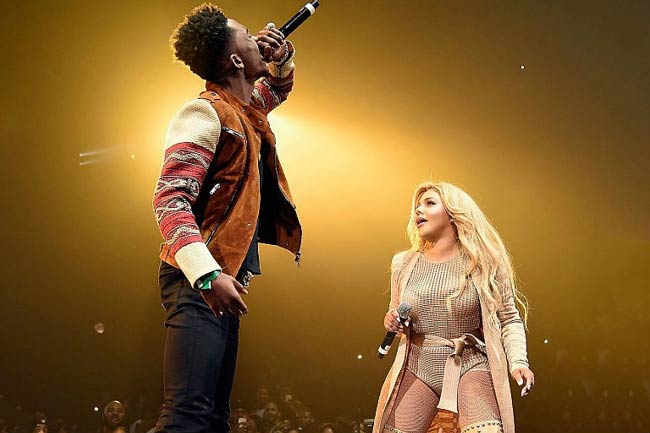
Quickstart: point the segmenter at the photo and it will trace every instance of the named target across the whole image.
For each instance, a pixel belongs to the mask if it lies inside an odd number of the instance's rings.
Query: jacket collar
[[[268,130],[269,126],[266,114],[250,104],[246,104],[222,86],[208,81],[206,84],[206,90],[217,93],[218,96],[234,108],[240,116],[248,119],[250,125],[259,132],[264,132]]]

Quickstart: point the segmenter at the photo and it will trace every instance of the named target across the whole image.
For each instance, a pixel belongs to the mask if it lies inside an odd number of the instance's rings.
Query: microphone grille
[[[407,319],[411,309],[411,305],[407,302],[403,302],[401,303],[400,303],[396,310],[400,318],[405,319]]]

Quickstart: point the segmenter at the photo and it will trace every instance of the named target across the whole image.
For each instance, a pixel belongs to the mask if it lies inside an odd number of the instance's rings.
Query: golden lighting
[[[324,0],[316,15],[291,37],[296,47],[296,82],[289,99],[269,117],[304,230],[301,266],[280,248],[261,246],[262,276],[253,280],[246,300],[251,313],[243,319],[235,397],[251,397],[258,385],[291,382],[303,399],[328,414],[370,417],[388,364],[372,356],[382,335],[391,256],[409,245],[405,234],[414,186],[427,179],[455,182],[475,198],[505,240],[531,308],[529,350],[539,386],[527,400],[514,399],[523,432],[542,432],[547,408],[562,414],[561,397],[571,394],[577,408],[593,419],[610,406],[623,413],[628,391],[647,399],[638,371],[648,371],[648,347],[636,344],[626,354],[617,349],[622,341],[644,342],[650,299],[648,261],[650,242],[650,191],[648,107],[647,5],[643,2],[599,4],[579,9],[569,3],[519,2],[369,2]],[[2,347],[6,347],[1,394],[10,402],[49,406],[62,413],[88,412],[108,392],[110,399],[160,387],[164,328],[156,277],[159,236],[150,202],[159,173],[168,122],[180,107],[205,89],[203,82],[173,60],[167,41],[173,28],[197,2],[139,2],[8,2],[3,9],[2,111],[4,198]],[[303,5],[294,1],[250,2],[223,0],[219,6],[254,32],[270,21],[281,23]],[[600,404],[587,405],[589,393]]]

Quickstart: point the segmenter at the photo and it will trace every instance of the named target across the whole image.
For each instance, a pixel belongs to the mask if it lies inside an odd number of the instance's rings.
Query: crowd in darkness
[[[543,411],[536,405],[526,405],[517,412],[518,425],[526,431],[543,431],[537,429],[540,413],[544,412],[553,417],[553,421],[545,423],[544,432],[593,431],[650,432],[650,417],[647,412],[650,402],[650,382],[643,374],[636,383],[630,386],[620,383],[612,388],[599,385],[598,380],[581,377],[564,377],[565,389],[563,393],[547,400]],[[373,420],[338,417],[319,419],[311,407],[301,401],[285,385],[272,388],[258,387],[254,403],[245,405],[239,400],[233,399],[230,423],[231,433],[370,433]],[[67,422],[60,418],[51,418],[41,411],[28,416],[20,406],[7,413],[0,413],[0,433],[149,433],[153,431],[160,409],[158,404],[143,404],[139,401],[132,405],[126,400],[120,402],[115,400],[98,409],[95,424]],[[608,353],[600,349],[596,361],[601,367]],[[560,366],[567,353],[559,350],[556,361]],[[614,430],[602,430],[607,425]],[[5,403],[2,411],[7,412]]]
[[[576,318],[573,334],[563,336],[574,344],[560,344],[550,353],[554,354],[537,366],[539,383],[529,400],[522,401],[515,395],[515,415],[519,431],[552,433],[613,431],[623,433],[650,433],[650,379],[646,373],[650,362],[650,353],[636,349],[644,343],[640,341],[621,343],[620,336],[629,331],[623,323],[610,320],[610,316],[603,314],[589,320]],[[371,424],[354,413],[354,418],[330,416],[320,413],[319,401],[303,399],[286,385],[269,387],[261,386],[251,393],[244,404],[236,395],[232,398],[231,433],[369,433]],[[160,399],[147,400],[143,398],[108,402],[104,407],[99,407],[91,423],[80,417],[69,422],[21,407],[6,396],[0,395],[0,433],[147,433],[152,431],[160,411]],[[633,318],[636,329],[649,329],[650,319],[640,304],[634,311],[614,303],[616,316],[626,315]],[[589,341],[579,344],[584,335],[599,335],[598,344],[593,344]],[[365,413],[363,417],[372,418],[373,414]]]
[[[571,378],[564,374],[565,391],[561,394],[545,399],[543,411],[538,405],[526,405],[517,411],[517,424],[523,431],[566,432],[593,432],[606,431],[647,433],[650,429],[650,418],[646,410],[650,405],[650,382],[644,375],[633,385],[621,383],[613,387],[600,386],[598,381],[583,377]],[[312,408],[298,398],[286,385],[274,387],[259,387],[248,405],[233,398],[230,422],[231,433],[371,433],[372,419],[355,419],[343,417],[320,419]],[[59,418],[51,419],[42,412],[20,417],[15,410],[11,413],[0,413],[0,433],[149,433],[153,431],[159,412],[159,402],[144,403],[141,399],[136,399],[132,405],[127,401],[112,401],[97,410],[97,417],[94,424],[66,422]],[[596,352],[596,362],[602,369],[609,353],[602,348]],[[560,349],[557,353],[557,367],[561,366],[564,359],[569,354]],[[539,423],[539,413],[544,413],[553,418],[552,422]],[[539,429],[539,425],[544,425],[543,431]],[[6,410],[6,404],[1,407]]]
[[[275,388],[259,387],[256,393],[255,404],[247,408],[238,400],[233,400],[230,421],[231,433],[369,433],[371,426],[342,417],[329,420],[318,420],[308,406],[295,397],[286,384]],[[95,426],[86,426],[73,422],[67,422],[60,418],[50,419],[44,412],[37,412],[30,416],[18,414],[24,410],[19,407],[13,410],[13,414],[0,414],[0,433],[148,433],[153,432],[160,408],[140,403],[132,406],[126,401],[115,400],[108,403],[103,408],[97,408],[99,418]],[[23,418],[17,422],[13,418]],[[24,418],[31,418],[27,422]]]

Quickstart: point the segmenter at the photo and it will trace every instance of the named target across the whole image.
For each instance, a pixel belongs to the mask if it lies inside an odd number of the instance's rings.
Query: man
[[[159,279],[162,303],[167,312],[164,363],[164,401],[156,432],[228,432],[229,400],[233,381],[238,343],[239,316],[248,312],[242,297],[253,275],[260,274],[258,241],[283,247],[299,257],[302,231],[283,170],[277,158],[274,136],[267,121],[267,113],[285,100],[293,85],[293,47],[271,24],[254,37],[237,21],[226,18],[220,9],[210,4],[203,4],[192,11],[173,33],[171,41],[177,59],[206,81],[206,91],[182,107],[170,123],[162,169],[154,197],[155,214],[165,242],[162,246]]]
[[[256,392],[256,409],[253,413],[260,418],[263,418],[264,413],[264,409],[267,403],[271,400],[270,396],[270,392],[268,388],[264,386],[259,386]]]
[[[125,406],[117,399],[106,404],[102,413],[102,422],[97,431],[99,433],[126,433],[126,428],[122,426],[125,416]]]
[[[303,433],[316,433],[317,428],[316,421],[311,411],[305,408],[301,409],[296,415],[296,419],[299,430]]]

